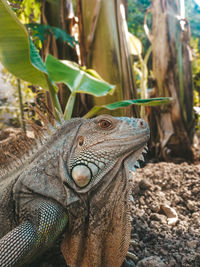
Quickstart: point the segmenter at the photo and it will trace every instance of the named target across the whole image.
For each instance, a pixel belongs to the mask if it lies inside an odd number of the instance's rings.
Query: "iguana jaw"
[[[136,169],[140,167],[140,165],[139,161],[142,162],[144,162],[144,156],[147,152],[148,150],[147,145],[144,145],[135,151],[131,153],[126,157],[124,161],[127,163],[125,164],[127,169],[126,171],[131,172],[136,171]]]
[[[94,186],[98,184],[103,176],[110,171],[117,162],[118,160],[114,159],[100,169],[99,169],[97,174],[93,176],[91,167],[90,163],[83,165],[84,164],[76,165],[77,166],[83,166],[87,167],[90,173],[91,177],[89,177],[88,183],[85,184],[82,188],[76,184],[72,178],[72,174],[69,174],[67,170],[66,164],[64,160],[60,154],[59,165],[59,173],[62,179],[64,185],[71,188],[76,192],[82,194],[84,194],[88,192],[92,189],[94,189]],[[134,170],[139,167],[139,163],[138,160],[143,161],[144,159],[143,154],[147,153],[147,148],[146,143],[144,143],[139,145],[138,146],[133,152],[132,150],[127,152],[122,158],[121,156],[120,162],[126,162],[125,166],[126,168],[126,172],[136,171]],[[97,178],[98,175],[98,180]]]

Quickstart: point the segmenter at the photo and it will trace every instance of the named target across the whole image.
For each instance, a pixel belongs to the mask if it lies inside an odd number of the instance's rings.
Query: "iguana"
[[[0,180],[0,267],[17,266],[22,266],[32,261],[53,245],[56,239],[64,232],[64,237],[61,247],[62,252],[68,265],[72,267],[104,267],[121,266],[128,250],[131,228],[129,215],[130,179],[129,173],[138,162],[149,138],[149,129],[144,120],[124,117],[113,117],[109,115],[101,115],[92,119],[76,118],[65,122],[51,134],[46,136],[39,142],[34,142],[27,155],[20,159],[19,165],[14,159],[10,164],[9,171],[2,170]]]

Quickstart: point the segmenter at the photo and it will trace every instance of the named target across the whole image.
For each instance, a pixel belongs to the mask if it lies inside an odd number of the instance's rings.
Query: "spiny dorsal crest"
[[[48,118],[36,107],[32,107],[38,115],[42,123],[42,127],[32,121],[27,121],[27,124],[30,125],[33,132],[33,137],[28,136],[30,135],[25,134],[23,130],[10,128],[0,131],[0,176],[5,175],[11,171],[16,169],[20,167],[22,163],[26,161],[29,157],[35,154],[42,145],[46,143],[51,136],[62,124],[56,124],[54,119],[54,126],[50,123]],[[51,115],[51,122],[53,121]]]

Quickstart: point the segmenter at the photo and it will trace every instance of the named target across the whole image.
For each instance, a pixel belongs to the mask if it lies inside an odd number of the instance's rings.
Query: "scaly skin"
[[[0,178],[0,266],[22,266],[32,261],[52,245],[63,231],[65,236],[62,245],[62,252],[67,262],[71,267],[94,266],[121,266],[128,249],[130,236],[129,199],[130,180],[129,173],[130,169],[134,167],[149,137],[149,129],[145,122],[139,119],[127,118],[114,118],[108,115],[102,115],[91,120],[81,119],[70,120],[58,128],[47,140],[43,141],[43,145],[25,159],[24,163]]]

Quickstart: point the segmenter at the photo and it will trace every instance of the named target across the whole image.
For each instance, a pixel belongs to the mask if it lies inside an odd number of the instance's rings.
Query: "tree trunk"
[[[193,161],[192,143],[194,131],[193,106],[192,70],[191,66],[190,51],[189,43],[190,39],[189,24],[184,18],[180,16],[180,6],[178,1],[166,0],[152,0],[152,27],[153,67],[153,72],[156,83],[155,94],[157,96],[171,96],[173,99],[173,103],[169,105],[165,105],[158,108],[152,108],[151,117],[152,139],[157,148],[160,143],[160,150],[161,158],[168,161],[174,161],[179,162],[185,160]]]
[[[65,0],[49,1],[45,0],[47,1],[42,1],[41,23],[60,28],[66,32],[71,35],[72,31],[72,28],[74,21],[73,7],[72,0]],[[78,60],[75,50],[65,43],[60,39],[56,40],[54,36],[48,35],[43,47],[43,58],[45,59],[48,54],[51,54],[56,57],[60,59],[66,59],[74,61]],[[62,84],[58,84],[59,90],[58,94],[62,109],[64,111],[67,100],[69,96],[69,90],[66,85]]]
[[[94,1],[88,0],[77,0],[77,8],[79,20],[80,37],[81,57],[82,64],[97,71],[103,79],[112,84],[116,85],[115,93],[111,96],[97,98],[92,98],[92,104],[91,101],[91,97],[85,96],[86,105],[90,106],[95,105],[102,105],[125,99],[129,99],[138,98],[134,86],[132,72],[132,63],[130,57],[128,46],[128,32],[125,15],[125,9],[124,4],[127,0],[98,0]],[[111,113],[114,115],[124,115],[133,116],[138,114],[138,110],[135,105],[134,107],[124,110],[118,110]]]

